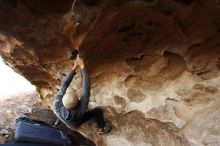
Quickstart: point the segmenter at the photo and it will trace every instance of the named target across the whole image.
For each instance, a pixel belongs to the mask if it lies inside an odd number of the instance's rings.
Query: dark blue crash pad
[[[56,128],[38,124],[36,123],[31,123],[24,121],[19,121],[17,124],[15,134],[15,142],[18,143],[38,143],[59,145],[66,146],[72,145],[71,141],[66,132],[61,129]]]

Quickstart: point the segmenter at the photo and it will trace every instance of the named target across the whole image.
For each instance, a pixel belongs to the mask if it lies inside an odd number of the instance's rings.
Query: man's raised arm
[[[75,70],[71,70],[68,74],[64,79],[62,82],[60,90],[58,93],[59,94],[60,92],[63,96],[64,95],[66,91],[72,80],[76,73]]]
[[[74,65],[73,68],[64,79],[62,82],[61,87],[54,99],[53,104],[54,111],[55,113],[59,113],[60,110],[63,106],[62,99],[64,95],[65,94],[67,89],[71,82],[73,78],[76,73],[75,70],[77,66],[77,65],[74,61]]]
[[[77,65],[78,64],[74,63],[73,69],[69,72],[62,82],[61,85],[61,87],[58,93],[58,95],[64,95],[72,80],[76,73],[75,70],[77,66]]]
[[[82,95],[80,99],[80,103],[76,110],[76,112],[78,115],[82,115],[86,110],[88,106],[90,93],[90,80],[89,75],[87,70],[84,66],[84,63],[82,59],[81,58],[77,60],[79,61],[77,62],[80,67],[82,73],[83,79],[83,88]]]

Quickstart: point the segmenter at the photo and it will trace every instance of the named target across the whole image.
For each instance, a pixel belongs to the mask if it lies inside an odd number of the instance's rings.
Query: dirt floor
[[[54,115],[52,109],[51,111],[49,107],[42,106],[40,103],[40,99],[39,95],[35,92],[29,92],[31,93],[26,92],[15,96],[13,96],[5,100],[0,102],[0,132],[0,143],[9,143],[13,142],[14,136],[15,126],[14,122],[17,117],[24,116],[28,116],[28,117],[36,120],[40,120],[52,125],[56,120],[56,116]],[[77,132],[74,131],[69,129],[63,124],[62,125],[61,123],[60,128],[64,129],[69,135],[74,145],[79,145],[94,146],[95,144],[91,141],[87,139]]]

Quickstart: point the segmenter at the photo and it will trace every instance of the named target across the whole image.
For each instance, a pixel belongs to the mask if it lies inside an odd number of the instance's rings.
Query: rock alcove
[[[198,146],[205,145],[212,146],[220,144],[220,70],[220,0],[106,0],[20,0],[1,0],[0,5],[0,52],[6,63],[17,72],[26,78],[37,87],[43,104],[50,104],[64,76],[71,68],[72,61],[68,60],[67,55],[70,51],[78,49],[85,61],[90,73],[92,88],[90,101],[97,106],[102,106],[105,110],[105,118],[112,123],[113,127],[111,134],[100,136],[95,135],[90,123],[85,124],[78,131],[95,142],[97,146],[189,146]],[[73,84],[79,93],[81,89],[81,76],[77,76]]]

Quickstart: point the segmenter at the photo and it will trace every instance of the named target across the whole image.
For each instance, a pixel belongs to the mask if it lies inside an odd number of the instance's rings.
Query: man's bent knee
[[[101,108],[97,107],[93,110],[97,113],[103,113],[103,110]]]

